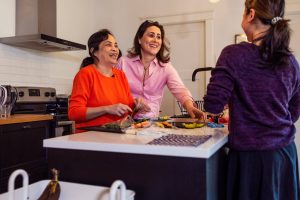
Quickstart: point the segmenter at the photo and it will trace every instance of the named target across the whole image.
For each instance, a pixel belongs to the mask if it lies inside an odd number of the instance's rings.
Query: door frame
[[[300,0],[295,0],[293,1],[289,0],[291,1],[286,3],[286,7],[285,16],[288,17],[290,15],[300,15]]]
[[[293,16],[297,16],[300,17],[300,0],[290,0],[290,1],[286,3],[286,10],[285,15],[287,19],[289,19]],[[299,160],[300,150],[300,137],[297,133],[295,136],[295,141],[294,139],[297,148],[298,158]],[[298,130],[300,130],[300,120],[299,120],[295,123],[297,131]],[[300,167],[299,170],[298,168],[299,172],[300,172]],[[291,22],[293,22],[292,20]]]

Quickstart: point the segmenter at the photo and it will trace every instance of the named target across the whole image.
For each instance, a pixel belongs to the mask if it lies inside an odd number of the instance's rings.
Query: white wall
[[[214,11],[214,46],[215,62],[221,51],[226,45],[234,43],[234,34],[244,33],[240,25],[244,7],[244,1],[238,0],[221,0],[219,3],[213,4],[206,0],[188,0],[184,1],[180,0],[154,0],[150,1],[142,0],[102,0],[94,3],[98,4],[99,12],[96,13],[98,17],[97,24],[99,28],[109,28],[115,35],[118,41],[120,48],[124,52],[132,46],[134,36],[138,27],[142,21],[142,18],[164,16],[177,15],[185,13],[193,13],[209,11]],[[287,7],[287,11],[293,11],[296,9],[294,5],[299,3],[300,0],[286,0]]]
[[[57,15],[58,37],[72,41],[86,44],[88,37],[94,32],[102,28],[108,28],[112,30],[117,38],[123,53],[131,46],[134,35],[141,21],[140,17],[167,15],[172,15],[180,13],[187,13],[211,10],[216,9],[216,18],[223,19],[224,10],[228,8],[236,6],[238,11],[242,9],[240,0],[222,0],[220,4],[211,4],[206,0],[189,0],[184,2],[181,0],[166,0],[162,1],[158,0],[149,1],[131,0],[79,0],[75,1],[71,0],[59,0],[57,3]],[[0,84],[39,86],[48,86],[57,88],[57,93],[70,93],[72,85],[72,79],[77,71],[82,59],[87,55],[87,51],[48,53],[9,46],[0,43]],[[0,0],[1,5],[0,8],[0,37],[13,36],[15,31],[15,0]],[[221,38],[216,40],[217,51],[227,44],[233,42],[233,34],[241,32],[238,23],[233,23],[231,28],[225,27],[230,31],[218,36],[219,29],[227,23],[222,20],[216,20],[216,26],[215,38]],[[232,13],[233,17],[237,14]]]
[[[0,5],[1,3],[0,10],[0,26],[1,24],[0,32],[0,36],[6,37],[4,36],[10,36],[14,34],[15,30],[14,24],[10,22],[16,21],[15,20],[15,10],[13,9],[15,6],[15,1],[11,0],[0,0]]]
[[[115,35],[123,52],[132,46],[134,36],[141,22],[141,18],[163,16],[176,15],[186,13],[193,13],[209,11],[214,11],[214,23],[215,57],[217,57],[223,47],[234,42],[234,35],[238,33],[243,33],[240,24],[243,8],[243,1],[239,0],[222,0],[216,4],[212,4],[207,0],[188,0],[184,1],[180,0],[154,0],[150,1],[132,0],[102,0],[101,2],[97,2],[99,5],[99,19],[98,23],[99,27],[105,27],[111,29]]]
[[[72,85],[72,81],[75,74],[78,70],[82,59],[87,55],[86,51],[48,53],[39,51],[24,49],[5,45],[0,43],[0,84],[22,85],[31,86],[48,86],[57,88],[57,93],[70,93]],[[80,0],[76,1],[64,0],[59,0],[57,3],[57,13],[58,37],[80,43],[86,44],[88,38],[95,28],[95,13],[97,9],[94,5],[96,0]],[[9,36],[13,36],[15,31],[14,27],[15,3],[13,0],[0,0],[1,4],[0,9],[0,37]]]

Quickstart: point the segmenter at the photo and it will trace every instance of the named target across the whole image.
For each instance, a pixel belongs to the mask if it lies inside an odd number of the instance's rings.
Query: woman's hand
[[[120,103],[116,104],[114,104],[106,107],[106,112],[109,114],[120,116],[123,116],[124,114],[132,112],[132,109],[128,106],[124,104]]]
[[[193,102],[191,101],[186,101],[183,105],[185,109],[186,109],[188,113],[191,117],[192,118],[196,118],[203,121],[206,121],[206,116],[205,112],[202,111],[195,107]]]
[[[143,98],[138,98],[134,99],[134,102],[135,106],[134,111],[140,113],[146,113],[150,111],[151,111],[150,107],[146,104]]]
[[[126,115],[124,114],[132,112],[132,110],[130,107],[126,105],[121,103],[118,103],[116,104],[106,106],[94,107],[89,107],[87,108],[86,119],[84,120],[90,120],[106,114],[110,114],[120,116]]]

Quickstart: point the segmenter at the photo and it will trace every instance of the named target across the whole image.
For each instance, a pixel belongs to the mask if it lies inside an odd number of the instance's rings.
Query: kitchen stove
[[[75,125],[73,121],[69,121],[68,116],[68,95],[57,95],[55,88],[47,87],[39,87],[19,86],[15,86],[17,93],[17,99],[12,111],[12,114],[51,114],[54,118],[52,126],[51,137],[59,136],[64,135],[71,134],[75,129]]]

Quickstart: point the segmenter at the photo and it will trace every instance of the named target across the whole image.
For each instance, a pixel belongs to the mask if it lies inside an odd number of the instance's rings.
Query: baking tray
[[[183,124],[185,123],[189,124],[187,123],[192,123],[205,124],[205,122],[199,122],[199,120],[194,118],[173,118],[167,121],[168,122],[172,124],[172,125],[177,127],[180,128],[186,128]]]
[[[196,118],[172,118],[169,120],[167,121],[171,123],[174,122],[189,123],[199,122],[198,121],[200,120]]]

